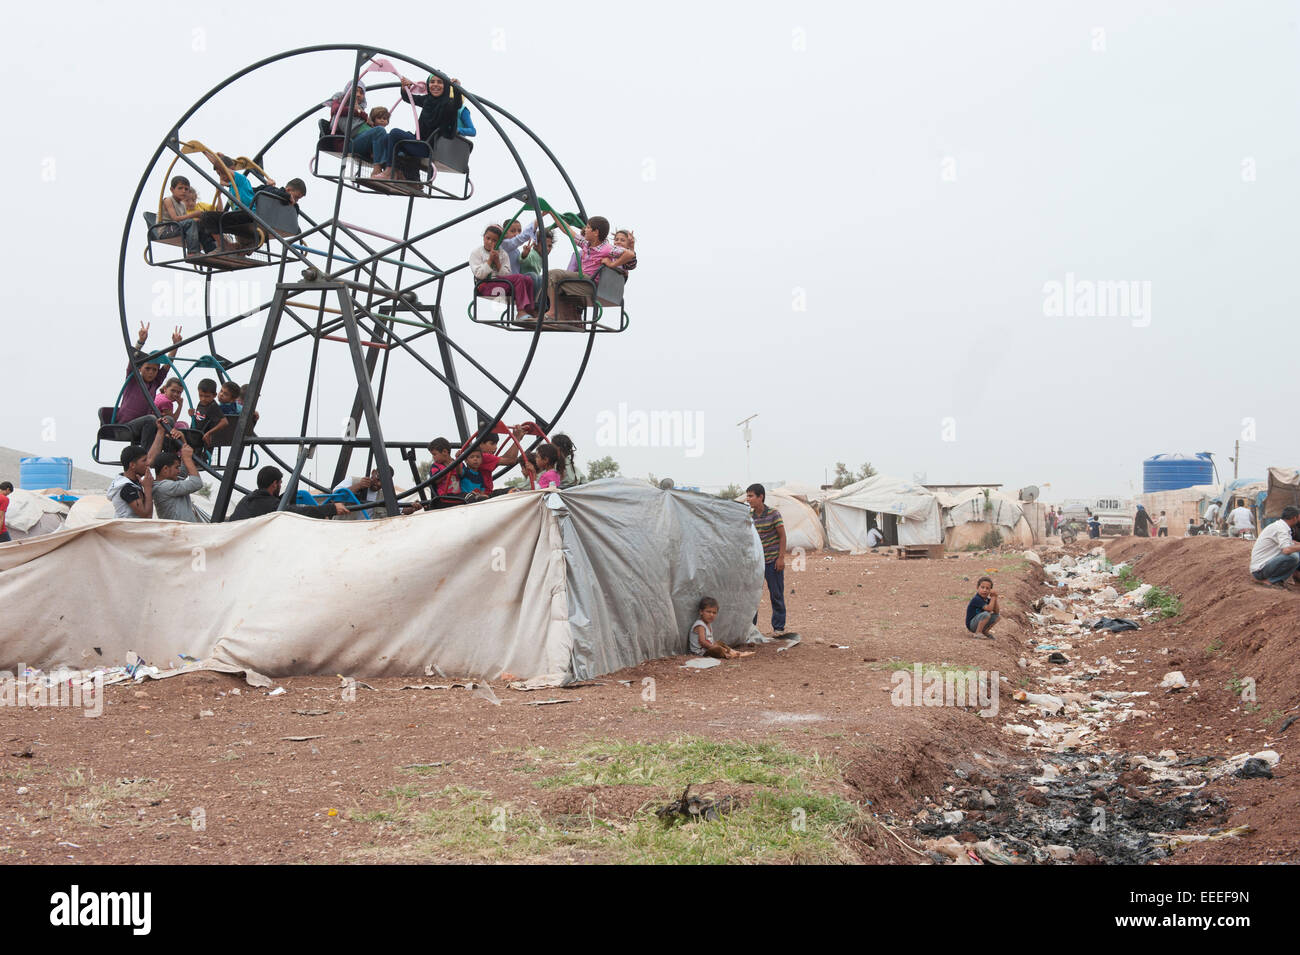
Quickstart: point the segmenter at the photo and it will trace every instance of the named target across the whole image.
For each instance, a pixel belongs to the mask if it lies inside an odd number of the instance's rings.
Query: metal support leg
[[[362,351],[361,340],[350,296],[345,288],[334,286],[337,290],[349,348],[367,425],[371,445],[380,475],[384,504],[389,516],[397,516],[400,512],[393,483],[392,469],[388,463],[381,426],[368,371]]]
[[[244,402],[241,414],[233,435],[212,514],[213,523],[224,521],[245,445],[245,436],[252,427],[257,403],[259,398],[285,304],[290,290],[299,286],[278,284],[270,306],[259,349],[247,390],[249,394]]]

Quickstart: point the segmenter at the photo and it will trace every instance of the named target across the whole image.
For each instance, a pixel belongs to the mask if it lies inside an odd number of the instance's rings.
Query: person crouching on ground
[[[1250,571],[1254,579],[1258,582],[1285,588],[1287,580],[1300,571],[1300,543],[1294,542],[1292,531],[1300,521],[1300,508],[1289,506],[1283,509],[1280,519],[1269,524],[1261,533],[1253,546],[1250,561]]]
[[[977,580],[977,592],[968,604],[966,615],[966,625],[968,630],[977,637],[994,638],[991,629],[1000,619],[999,606],[999,599],[994,587],[992,578],[984,576]]]
[[[746,490],[746,500],[751,508],[753,524],[762,544],[764,563],[764,573],[772,608],[771,624],[775,636],[782,637],[786,624],[786,608],[784,598],[784,553],[786,549],[786,535],[781,515],[776,509],[768,508],[765,503],[765,488],[760,484],[753,484]],[[753,620],[757,625],[757,612]]]
[[[693,655],[727,659],[753,656],[753,651],[741,652],[713,639],[712,625],[719,612],[718,600],[705,595],[699,601],[697,618],[691,628],[689,635],[689,650]]]

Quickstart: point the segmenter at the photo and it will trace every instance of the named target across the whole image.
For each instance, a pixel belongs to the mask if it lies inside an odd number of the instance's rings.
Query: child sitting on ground
[[[561,476],[557,469],[559,456],[555,447],[550,444],[542,444],[537,450],[537,465],[539,472],[537,483],[538,488],[554,487],[558,489],[561,483]]]
[[[741,652],[713,639],[712,624],[719,613],[719,605],[717,600],[707,595],[700,599],[698,606],[698,616],[689,633],[689,651],[695,655],[727,659],[745,657],[753,655],[753,651]]]
[[[983,576],[977,580],[977,592],[969,602],[966,613],[966,627],[976,637],[994,638],[990,628],[1000,620],[998,595],[993,588],[993,581],[989,576]]]

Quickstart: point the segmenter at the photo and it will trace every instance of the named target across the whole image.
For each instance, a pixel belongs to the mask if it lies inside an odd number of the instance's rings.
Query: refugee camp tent
[[[896,524],[897,543],[901,545],[934,545],[943,543],[943,532],[937,496],[916,483],[886,475],[876,475],[846,487],[826,498],[822,506],[828,547],[860,554],[868,550],[867,534],[871,524],[871,515],[889,515]],[[889,532],[883,521],[878,525],[888,538]]]
[[[1288,506],[1300,507],[1300,468],[1290,468],[1270,467],[1268,471],[1267,490],[1260,522],[1262,525],[1280,517],[1283,509]]]
[[[786,482],[775,488],[768,488],[769,491],[778,490],[787,496],[798,498],[810,504],[817,504],[837,491],[824,489],[817,486],[800,482]]]
[[[0,668],[83,666],[92,647],[106,666],[123,663],[129,650],[162,668],[185,654],[258,682],[291,675],[421,676],[434,665],[450,677],[497,680],[505,673],[551,685],[591,678],[650,659],[684,652],[701,594],[713,595],[723,608],[713,627],[716,638],[736,645],[757,634],[751,623],[763,586],[763,557],[746,507],[709,496],[654,488],[642,482],[610,478],[567,490],[514,493],[475,504],[383,520],[338,523],[282,512],[243,521],[211,524],[114,519],[0,548]],[[124,581],[157,580],[177,572],[188,578],[165,586],[123,586]]]
[[[1001,541],[1030,548],[1034,542],[1032,530],[1024,517],[1021,505],[1014,499],[991,488],[986,496],[982,488],[972,488],[954,495],[941,492],[936,495],[942,511],[945,548],[957,550],[982,544],[990,533],[996,531]]]
[[[808,550],[822,549],[825,545],[824,534],[819,517],[809,504],[787,492],[785,486],[765,489],[765,501],[768,507],[776,509],[781,515],[786,534],[787,549],[798,547]],[[735,500],[742,503],[746,502],[746,496],[740,495]]]
[[[62,527],[69,509],[68,505],[40,494],[16,488],[9,496],[9,502],[6,514],[6,526],[13,540],[35,537],[54,532]]]

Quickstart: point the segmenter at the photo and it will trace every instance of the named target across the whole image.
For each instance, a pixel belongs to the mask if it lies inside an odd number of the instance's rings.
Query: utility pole
[[[1234,442],[1234,454],[1233,458],[1234,468],[1234,482],[1238,479],[1239,461],[1239,451],[1240,441],[1239,439]]]
[[[742,427],[742,434],[746,444],[746,482],[751,481],[750,466],[750,444],[752,437],[752,431],[748,423],[758,416],[757,413],[738,423],[737,427]]]

